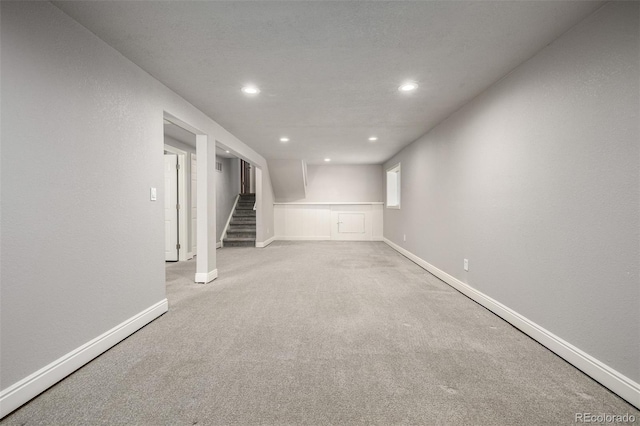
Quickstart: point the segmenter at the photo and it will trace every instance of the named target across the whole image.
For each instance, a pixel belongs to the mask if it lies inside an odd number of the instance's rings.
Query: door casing
[[[164,222],[165,254],[165,261],[179,261],[178,239],[179,235],[178,224],[178,213],[176,209],[176,204],[178,201],[178,195],[177,172],[176,168],[177,162],[177,154],[164,154],[164,206],[165,218]]]
[[[188,242],[187,209],[191,208],[190,198],[187,194],[186,175],[186,169],[185,165],[187,152],[165,144],[163,149],[167,152],[177,155],[177,161],[179,166],[178,173],[178,203],[181,207],[178,211],[178,243],[180,246],[178,253],[178,261],[185,261],[193,257],[193,253],[188,246]]]

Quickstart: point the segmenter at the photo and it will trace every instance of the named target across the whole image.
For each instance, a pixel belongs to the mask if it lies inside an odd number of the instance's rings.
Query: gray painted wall
[[[264,169],[262,185],[270,189],[268,170],[264,158],[48,2],[1,2],[2,112],[1,200],[0,249],[2,253],[0,268],[1,289],[0,312],[0,387],[4,389],[165,298],[163,203],[149,200],[149,187],[158,187],[158,199],[163,200],[163,113],[167,111],[207,134],[212,148],[216,140]],[[273,196],[265,194],[261,220],[272,220],[260,226],[273,229]]]
[[[308,184],[305,202],[383,202],[383,178],[381,165],[307,165]]]
[[[304,164],[302,160],[293,160],[281,159],[277,160],[271,159],[268,162],[271,171],[274,195],[278,201],[292,201],[305,199],[306,189],[304,179]]]
[[[639,170],[640,110],[639,101],[639,3],[612,2],[595,13],[386,163],[385,167],[402,163],[402,209],[384,211],[384,236],[423,259],[500,302],[635,381],[640,381]],[[463,271],[463,257],[470,259],[470,272]]]
[[[217,200],[216,213],[216,224],[217,222],[216,235],[217,241],[220,242],[221,236],[236,198],[240,191],[240,167],[239,169],[240,160],[236,158],[229,158],[217,157],[217,161],[222,162],[222,172],[217,172],[216,187],[216,196]]]

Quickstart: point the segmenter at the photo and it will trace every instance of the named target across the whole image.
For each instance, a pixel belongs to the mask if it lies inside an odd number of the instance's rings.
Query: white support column
[[[262,178],[262,171],[260,168],[253,166],[255,169],[255,188],[256,210],[256,244],[265,241],[264,235],[263,222],[263,207],[262,209],[263,198],[262,189],[263,191]]]
[[[217,278],[216,259],[216,205],[215,164],[216,160],[215,149],[215,141],[208,141],[207,135],[196,135],[196,148],[198,160],[197,173],[197,252],[195,282],[200,283],[207,283]]]

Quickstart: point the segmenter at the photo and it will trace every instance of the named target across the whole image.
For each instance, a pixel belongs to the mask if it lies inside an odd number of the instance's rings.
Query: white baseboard
[[[274,240],[287,241],[327,241],[332,240],[331,236],[278,236],[273,238]],[[373,237],[370,239],[363,239],[341,240],[334,240],[337,241],[384,241],[384,237]]]
[[[331,236],[279,236],[275,238],[278,240],[287,241],[322,241],[331,240]]]
[[[273,236],[272,237],[268,239],[263,242],[256,242],[256,247],[258,248],[262,248],[266,247],[277,239],[275,238],[277,237]]]
[[[217,269],[215,269],[207,273],[196,273],[195,276],[195,282],[198,283],[208,283],[212,281],[218,277],[218,273]]]
[[[222,242],[220,241],[219,240],[216,244],[216,249],[221,248],[222,246]]]
[[[640,384],[634,381],[535,323],[504,305],[425,261],[407,250],[384,238],[384,242],[397,251],[423,268],[468,297],[485,307],[552,351],[636,407],[640,409]]]
[[[164,299],[113,328],[65,355],[4,390],[0,394],[0,418],[5,416],[64,378],[132,334],[167,311],[168,307],[168,300]]]

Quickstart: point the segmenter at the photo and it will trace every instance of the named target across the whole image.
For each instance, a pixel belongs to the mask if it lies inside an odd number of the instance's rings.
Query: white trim
[[[217,278],[218,277],[218,273],[217,269],[215,269],[207,273],[196,273],[195,276],[195,282],[197,283],[201,283],[205,284],[210,282]]]
[[[216,249],[218,249],[222,247],[222,242],[220,241],[219,240],[216,244]]]
[[[238,194],[235,200],[226,223],[221,235],[219,245],[220,243],[220,247],[223,247],[223,241],[226,237],[227,231],[231,221],[241,194]],[[254,205],[254,209],[255,211],[255,207]]]
[[[273,205],[383,205],[385,202],[274,202]]]
[[[4,390],[0,394],[0,418],[5,416],[95,358],[132,334],[164,313],[168,311],[168,302],[166,298],[88,342],[63,356]]]
[[[197,182],[197,178],[194,178],[194,162],[197,170],[197,157],[195,153],[191,153],[189,166],[190,174],[189,176],[190,188],[189,198],[190,202],[189,208],[190,214],[190,233],[191,245],[188,256],[189,258],[193,258],[197,250]],[[194,209],[196,209],[195,215],[194,213]]]
[[[407,250],[384,238],[384,242],[403,255],[445,282],[455,289],[491,311],[505,320],[564,359],[568,362],[620,396],[636,407],[640,409],[640,385],[634,381],[559,337],[504,305],[425,261]]]
[[[181,248],[178,251],[178,261],[185,261],[194,256],[189,257],[187,250],[188,243],[187,218],[186,220],[187,213],[186,176],[186,158],[187,152],[165,143],[164,146],[164,150],[173,154],[177,155],[178,163],[179,167],[177,175],[178,175],[178,203],[181,207],[178,211],[178,243]],[[190,204],[187,208],[191,208]]]
[[[385,203],[387,209],[401,209],[401,163],[399,162],[396,164],[386,169],[385,176]],[[388,177],[390,173],[397,173],[396,193],[397,191],[397,204],[388,205],[389,197]]]
[[[279,236],[275,237],[276,240],[287,241],[320,241],[331,240],[331,236],[327,236]]]
[[[256,247],[258,248],[262,248],[266,247],[277,239],[275,238],[277,237],[273,236],[272,237],[263,242],[256,242]]]

